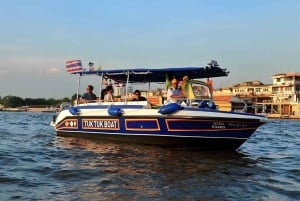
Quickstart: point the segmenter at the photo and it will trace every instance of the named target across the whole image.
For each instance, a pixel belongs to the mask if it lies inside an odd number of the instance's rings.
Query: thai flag
[[[70,60],[72,61],[68,61],[65,63],[67,72],[73,73],[80,72],[83,70],[81,62],[81,60]]]

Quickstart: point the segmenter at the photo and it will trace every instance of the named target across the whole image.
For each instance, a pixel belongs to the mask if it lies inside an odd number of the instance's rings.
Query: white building
[[[277,74],[273,75],[272,78],[273,82],[272,89],[273,102],[290,103],[296,103],[300,102],[300,73],[290,72],[289,73],[285,73]]]
[[[298,72],[290,72],[286,73],[276,74],[272,76],[273,83],[272,88],[272,95],[273,103],[278,105],[278,110],[280,114],[295,115],[300,115],[299,107],[300,99],[300,73]]]

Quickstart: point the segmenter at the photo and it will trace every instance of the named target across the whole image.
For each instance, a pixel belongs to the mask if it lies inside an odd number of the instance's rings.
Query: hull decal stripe
[[[139,134],[121,133],[103,133],[88,131],[87,132],[83,131],[77,132],[75,131],[79,136],[82,134],[95,134],[95,136],[100,135],[98,136],[105,135],[112,135],[121,136],[119,135],[126,136],[145,136],[158,137],[162,137],[187,138],[194,138],[217,139],[243,139],[245,140],[249,138],[245,137],[229,137],[219,136],[214,137],[212,136],[192,136],[184,135],[186,136],[178,135],[168,135],[150,134]],[[57,132],[64,133],[74,133],[74,132],[74,131],[62,130],[56,130]]]
[[[158,120],[156,119],[125,119],[125,129],[129,131],[159,131],[161,130],[159,124]]]

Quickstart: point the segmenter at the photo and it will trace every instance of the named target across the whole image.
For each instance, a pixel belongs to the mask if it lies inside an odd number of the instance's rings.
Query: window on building
[[[284,91],[288,92],[292,91],[292,87],[286,87],[285,86]]]
[[[289,76],[290,77],[286,77],[285,76],[284,81],[292,81],[293,79],[293,77]]]

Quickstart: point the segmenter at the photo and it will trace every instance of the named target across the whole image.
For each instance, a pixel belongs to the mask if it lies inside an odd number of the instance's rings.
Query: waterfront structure
[[[273,75],[272,78],[273,82],[272,89],[272,103],[273,109],[282,115],[300,115],[299,107],[300,97],[300,72],[288,72],[286,73],[282,73]]]
[[[300,117],[300,73],[294,72],[275,74],[272,77],[272,84],[264,84],[259,81],[250,81],[232,85],[228,87],[218,89],[214,89],[214,100],[221,110],[227,111],[231,107],[233,98],[237,98],[248,105],[248,108],[252,108],[252,113],[267,113],[275,117],[286,117],[290,116],[295,117]]]
[[[231,104],[231,100],[233,95],[232,94],[232,88],[230,87],[223,87],[225,88],[220,88],[214,89],[214,94],[213,98],[216,105],[218,106],[219,110],[224,111],[231,111],[232,109]]]
[[[266,105],[272,103],[271,93],[272,89],[272,85],[268,84],[266,85],[259,81],[248,81],[242,83],[234,84],[230,87],[219,89],[214,90],[214,99],[217,103],[221,109],[226,111],[232,107],[233,103],[238,104],[236,103],[240,102],[240,109],[243,109],[244,106],[247,112],[257,113],[266,112]]]

